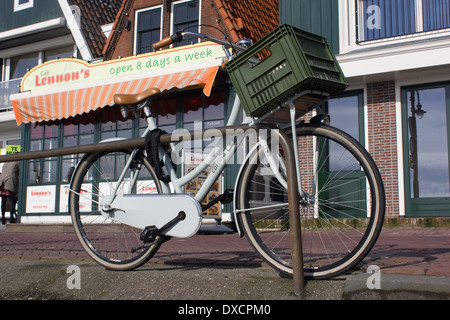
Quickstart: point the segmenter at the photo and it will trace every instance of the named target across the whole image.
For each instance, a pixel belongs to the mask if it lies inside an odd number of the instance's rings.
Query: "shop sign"
[[[7,155],[12,154],[19,153],[21,150],[21,146],[19,145],[7,145],[6,148],[6,153]]]
[[[67,85],[82,84],[89,82],[95,83],[102,80],[115,79],[119,77],[136,75],[137,76],[150,72],[149,76],[153,76],[154,73],[170,70],[178,71],[181,68],[205,63],[215,61],[224,57],[224,53],[222,46],[208,42],[171,49],[135,56],[93,64],[77,59],[65,59],[53,60],[45,63],[34,68],[24,76],[21,85],[21,91],[24,92],[30,91],[34,92]]]
[[[83,184],[80,193],[81,193],[80,200],[79,208],[80,212],[92,212],[92,184]],[[60,204],[59,213],[65,213],[69,212],[68,207],[69,197],[69,193],[70,185],[60,185]]]
[[[27,187],[26,209],[26,213],[54,213],[55,211],[56,190],[56,186],[35,186],[31,187]]]

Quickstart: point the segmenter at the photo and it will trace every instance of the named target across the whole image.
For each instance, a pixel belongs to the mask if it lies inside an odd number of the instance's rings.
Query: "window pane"
[[[49,61],[54,60],[60,58],[69,58],[73,56],[73,46],[69,46],[67,47],[59,48],[46,51],[45,52],[45,61]]]
[[[416,31],[415,12],[415,0],[363,0],[364,34],[364,40],[367,41],[392,37],[414,33]]]
[[[83,134],[85,135],[80,135],[79,140],[79,145],[86,145],[93,144],[94,142],[94,134]]]
[[[172,114],[168,114],[166,115],[157,117],[159,126],[164,125],[168,125],[177,123],[176,122],[176,115]],[[146,123],[145,125],[147,125]]]
[[[62,158],[62,172],[61,176],[62,178],[62,182],[66,183],[70,182],[73,172],[78,162],[78,157],[74,156],[66,158]]]
[[[6,145],[12,145],[14,146],[19,145],[20,147],[21,143],[21,139],[15,139],[11,140],[7,140],[6,142]]]
[[[149,29],[151,24],[151,16],[149,11],[141,13],[140,13],[138,17],[138,31],[145,30]]]
[[[408,116],[410,163],[410,180],[411,198],[442,197],[450,197],[449,159],[446,102],[445,88],[435,88],[433,89],[415,90],[407,92],[408,105]],[[427,112],[422,115],[416,111],[421,109]]]
[[[153,31],[143,32],[139,34],[139,44],[138,53],[141,54],[150,52],[154,51],[152,45],[160,40],[160,30],[155,30],[157,31]]]
[[[437,30],[439,29],[450,28],[450,0],[423,0],[423,23],[424,31]]]
[[[44,150],[49,150],[58,148],[58,139],[56,138],[46,138],[48,139],[44,139]]]
[[[331,125],[347,133],[360,142],[359,129],[359,96],[354,96],[332,99],[328,101],[328,114],[330,115]],[[352,170],[358,170],[359,167],[357,163],[347,163],[345,168],[341,167],[343,164],[341,160],[343,149],[333,143],[329,148],[330,157],[329,158],[329,171]]]
[[[358,96],[351,96],[340,98],[332,99],[328,101],[328,113],[331,119],[331,125],[346,132],[359,141],[359,129],[358,100]]]
[[[219,105],[211,105],[204,110],[204,116],[205,120],[219,119],[223,119],[224,117],[224,103],[220,103]]]
[[[56,182],[57,178],[57,162],[55,161],[50,161],[46,158],[44,162],[43,160],[43,173],[41,177],[41,182],[44,183]]]
[[[78,145],[77,141],[77,137],[75,136],[68,136],[63,138],[63,147],[72,147]]]
[[[95,128],[94,124],[84,124],[86,125],[81,124],[79,127],[79,132],[82,133],[92,133],[93,135]]]
[[[40,138],[43,136],[43,126],[38,124],[32,124],[31,127],[31,139]]]
[[[202,108],[198,108],[200,109],[194,111],[192,110],[189,111],[184,114],[184,121],[187,122],[197,121],[201,121],[203,116],[202,113],[203,109]]]
[[[38,65],[38,53],[31,53],[33,54],[29,54],[17,57],[11,58],[11,64],[10,79],[15,79],[23,77],[27,71],[27,69],[30,69]]]
[[[197,20],[199,16],[198,3],[199,2],[195,1],[190,3],[187,5],[187,19],[190,20]]]
[[[57,137],[58,135],[58,129],[59,129],[57,125],[52,125],[54,126],[45,126],[45,137]]]
[[[186,4],[181,4],[183,5],[177,5],[175,6],[174,15],[175,23],[178,23],[176,24],[183,22],[187,20],[187,13]]]

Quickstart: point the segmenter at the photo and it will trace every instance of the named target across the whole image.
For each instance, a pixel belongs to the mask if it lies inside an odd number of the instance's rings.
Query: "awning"
[[[22,82],[22,90],[31,90],[11,96],[17,124],[65,119],[101,108],[114,105],[113,96],[119,93],[133,94],[141,92],[148,88],[155,87],[163,91],[175,88],[182,89],[190,87],[203,87],[204,95],[209,96],[218,71],[223,61],[219,55],[223,55],[223,51],[215,45],[200,44],[180,49],[175,49],[98,64],[89,65],[79,60],[63,60],[52,62],[36,67],[25,76]]]

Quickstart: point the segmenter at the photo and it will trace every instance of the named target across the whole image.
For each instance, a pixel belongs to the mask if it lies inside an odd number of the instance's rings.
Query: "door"
[[[405,192],[406,216],[450,216],[450,197],[449,140],[450,132],[449,128],[450,104],[450,83],[432,85],[407,87],[402,89],[403,125],[405,172]]]

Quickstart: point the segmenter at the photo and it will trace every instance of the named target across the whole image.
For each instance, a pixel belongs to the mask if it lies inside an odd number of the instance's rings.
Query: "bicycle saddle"
[[[147,99],[155,95],[159,95],[161,91],[157,88],[151,88],[136,94],[115,94],[113,98],[114,98],[114,103],[118,105],[134,105],[139,103],[146,99]]]

